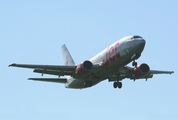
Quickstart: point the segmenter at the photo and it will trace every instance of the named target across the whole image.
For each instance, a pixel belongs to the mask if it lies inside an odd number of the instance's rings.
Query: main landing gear
[[[114,82],[113,85],[114,88],[122,88],[122,82],[116,81],[118,82]]]

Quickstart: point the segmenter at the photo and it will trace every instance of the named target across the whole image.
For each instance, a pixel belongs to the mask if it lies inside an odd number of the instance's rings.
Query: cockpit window
[[[135,35],[135,36],[132,37],[134,38],[143,38],[140,36]]]

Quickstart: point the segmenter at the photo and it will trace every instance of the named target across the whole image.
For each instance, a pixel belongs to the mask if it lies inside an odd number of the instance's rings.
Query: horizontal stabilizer
[[[42,81],[47,82],[51,82],[62,83],[66,83],[67,81],[67,79],[65,78],[29,78],[28,80]]]

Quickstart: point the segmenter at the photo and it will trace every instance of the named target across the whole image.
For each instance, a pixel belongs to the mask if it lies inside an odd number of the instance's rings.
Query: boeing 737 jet
[[[126,78],[128,78],[135,81],[135,80],[140,79],[146,79],[152,78],[154,74],[171,74],[175,72],[171,71],[167,71],[151,70],[148,64],[144,63],[137,65],[137,64],[136,60],[140,57],[143,50],[146,42],[141,36],[135,35],[131,36],[128,36],[121,39],[117,41],[96,55],[89,60],[86,60],[76,65],[69,52],[66,46],[64,44],[62,47],[62,51],[65,64],[66,65],[46,65],[24,64],[16,64],[14,63],[8,66],[27,68],[35,69],[34,70],[33,72],[44,74],[56,75],[58,77],[54,78],[29,78],[29,80],[43,81],[50,82],[64,83],[66,88],[73,88],[78,89],[87,88],[95,85],[102,81],[107,79],[109,82],[113,82],[113,87],[116,88],[122,88],[122,80]],[[130,64],[128,63],[132,62],[133,67],[129,67],[125,65]],[[59,78],[61,77],[59,76],[67,76],[65,77]]]

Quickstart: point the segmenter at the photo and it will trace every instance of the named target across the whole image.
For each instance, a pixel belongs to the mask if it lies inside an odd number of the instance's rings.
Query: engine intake
[[[150,70],[150,68],[147,64],[143,63],[144,64],[139,65],[135,68],[133,70],[133,79],[138,79],[146,76],[146,74],[147,76]]]
[[[78,65],[77,66],[75,70],[75,73],[80,76],[85,75],[90,72],[93,67],[93,64],[89,61],[87,60],[82,63]]]

